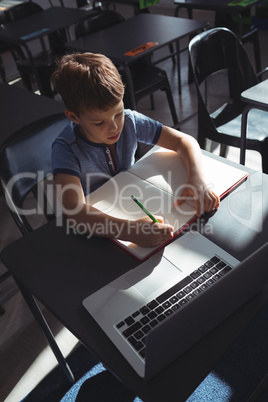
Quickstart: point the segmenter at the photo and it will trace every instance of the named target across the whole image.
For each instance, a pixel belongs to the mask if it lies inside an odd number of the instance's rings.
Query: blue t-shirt
[[[121,135],[116,145],[116,170],[113,163],[109,147],[104,144],[94,143],[88,140],[80,133],[79,126],[71,122],[63,129],[52,145],[52,164],[53,174],[62,173],[70,174],[79,177],[85,194],[86,195],[93,191],[110,178],[121,171],[126,170],[135,163],[135,154],[138,145],[138,141],[148,144],[155,145],[159,139],[162,129],[162,124],[143,115],[137,112],[126,109],[124,112],[125,116],[124,125]]]

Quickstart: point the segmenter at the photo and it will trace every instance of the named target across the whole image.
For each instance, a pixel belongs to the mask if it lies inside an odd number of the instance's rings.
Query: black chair
[[[3,82],[4,83],[8,82],[6,80],[6,75],[4,66],[3,61],[1,54],[1,48],[0,50],[0,75]],[[0,45],[1,47],[1,43]]]
[[[52,171],[51,162],[51,146],[53,141],[66,124],[68,120],[63,113],[46,117],[30,124],[19,130],[9,137],[0,147],[0,177],[7,205],[14,220],[23,235],[26,235],[33,231],[33,222],[29,222],[31,217],[25,208],[25,203],[31,191],[35,196],[39,204],[31,209],[36,208],[36,218],[41,212],[43,206],[44,208],[44,216],[48,219],[54,219],[53,209],[50,203],[43,202],[46,198],[43,189],[45,188],[44,181]],[[73,383],[74,377],[58,346],[48,325],[31,293],[15,278],[14,279],[25,300],[42,330],[54,354],[69,380]]]
[[[22,46],[9,43],[4,44],[10,51],[14,59],[23,83],[27,89],[34,92],[37,89],[31,61],[29,57],[33,57],[33,61],[39,80],[41,84],[40,91],[42,95],[53,98],[55,94],[50,82],[51,75],[55,68],[55,58],[65,52],[64,44],[67,40],[66,34],[64,30],[61,30],[48,35],[49,49],[46,49],[43,38],[40,39],[40,43],[42,51],[30,56],[26,49]],[[33,2],[23,2],[5,10],[1,16],[1,23],[4,24],[35,14],[42,11],[42,7]]]
[[[102,8],[102,4],[100,0],[96,0],[90,1],[92,0],[76,0],[76,2],[77,8],[81,8],[83,7],[88,8],[86,7],[91,8],[91,5],[93,9]]]
[[[246,10],[241,13],[242,22],[241,27],[243,31],[239,32],[240,23],[239,25],[238,17],[228,13],[215,13],[215,27],[225,27],[229,29],[236,34],[244,45],[247,43],[251,43],[253,49],[254,55],[256,72],[261,72],[261,57],[260,53],[259,32],[257,28],[251,21],[250,10]]]
[[[243,110],[246,105],[241,99],[241,93],[246,89],[258,83],[258,77],[255,73],[250,61],[242,44],[235,34],[226,28],[213,28],[198,35],[191,40],[189,44],[189,51],[191,66],[198,97],[198,142],[204,150],[206,146],[206,138],[221,144],[220,155],[226,157],[227,147],[230,146],[241,148],[241,118]],[[258,151],[262,157],[262,168],[264,173],[268,173],[268,133],[267,129],[268,121],[268,113],[255,109],[250,112],[246,142],[246,148]],[[214,85],[214,105],[216,100],[218,104],[216,110],[211,110],[209,103],[209,93],[208,89],[211,82],[211,78],[215,79],[218,77],[217,81]],[[244,165],[245,159],[245,150],[240,151],[240,163]],[[227,95],[221,93],[227,89],[230,91]]]
[[[160,89],[165,92],[167,97],[174,124],[175,127],[178,127],[179,123],[174,103],[173,96],[168,78],[166,72],[152,64],[150,58],[145,57],[130,65],[130,73],[125,69],[120,66],[117,66],[119,70],[126,87],[124,102],[125,102],[125,107],[129,108],[136,109],[136,103],[143,97],[150,95],[152,108],[154,108],[154,104],[152,94]],[[78,38],[95,32],[121,22],[125,19],[118,13],[112,10],[93,10],[87,17],[75,25],[75,36]]]

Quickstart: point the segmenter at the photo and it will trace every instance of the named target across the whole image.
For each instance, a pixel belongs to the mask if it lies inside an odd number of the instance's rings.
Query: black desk
[[[60,30],[65,29],[75,24],[89,12],[82,9],[59,7],[51,7],[35,14],[0,26],[0,41],[23,46],[32,64],[33,71],[37,79],[38,87],[42,93],[42,82],[38,79],[38,75],[35,71],[35,67],[31,50],[28,44],[32,41],[42,38],[47,35]]]
[[[268,89],[268,79],[265,79],[267,80],[261,82],[254,86],[242,92],[241,96],[242,100],[243,100],[249,104],[257,108],[261,108],[265,110],[268,110],[268,99],[267,95]]]
[[[242,38],[242,12],[253,7],[258,4],[261,0],[252,1],[251,4],[249,1],[245,6],[235,5],[229,5],[234,0],[174,0],[174,4],[177,6],[175,10],[175,16],[178,16],[180,8],[186,8],[188,13],[189,18],[192,18],[192,12],[194,9],[199,10],[205,10],[218,12],[223,13],[228,13],[237,15],[239,26],[239,37]]]
[[[64,107],[63,103],[43,96],[37,95],[27,90],[6,84],[0,84],[0,101],[1,105],[0,112],[0,145],[13,133],[24,126],[34,121],[47,116],[59,113],[64,111]]]
[[[56,227],[53,221],[28,236],[22,238],[7,247],[1,254],[1,258],[10,271],[87,347],[117,376],[145,402],[184,402],[209,372],[217,360],[227,349],[242,330],[265,304],[265,299],[259,296],[253,299],[158,375],[145,383],[132,369],[82,306],[82,301],[85,297],[124,272],[137,266],[138,262],[110,241],[98,238],[87,239],[83,237],[67,235],[63,227]],[[267,241],[268,225],[268,176],[242,167],[246,171],[251,172],[248,180],[222,201],[220,208],[204,227],[204,234],[208,233],[209,237],[239,259],[243,259]]]
[[[65,45],[67,49],[73,51],[101,53],[107,56],[116,64],[125,68],[127,77],[131,77],[128,65],[137,60],[154,52],[163,47],[175,42],[177,46],[177,65],[178,71],[179,93],[181,89],[180,70],[180,57],[179,41],[183,38],[202,31],[208,26],[207,22],[198,21],[153,14],[139,14],[139,15],[105,29],[80,38]],[[156,42],[155,46],[149,48],[137,54],[130,56],[126,53],[143,45],[150,42]],[[133,104],[132,108],[135,109],[135,101],[133,96],[132,102]],[[131,79],[129,79],[129,84],[131,89]]]

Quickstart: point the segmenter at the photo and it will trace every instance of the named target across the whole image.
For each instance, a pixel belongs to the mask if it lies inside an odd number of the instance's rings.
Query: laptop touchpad
[[[170,286],[174,281],[174,284],[181,279],[181,271],[169,262],[163,258],[160,265],[159,263],[157,266],[152,267],[152,264],[143,264],[137,269],[126,277],[127,282],[137,290],[142,296],[147,297],[153,293],[157,291]]]

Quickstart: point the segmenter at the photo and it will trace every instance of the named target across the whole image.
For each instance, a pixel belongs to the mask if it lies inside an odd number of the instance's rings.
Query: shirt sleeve
[[[64,173],[74,175],[80,178],[81,169],[80,168],[80,164],[78,159],[72,150],[71,146],[61,139],[59,138],[54,141],[52,148],[52,170],[54,175],[58,173]]]
[[[145,144],[155,145],[158,141],[162,131],[163,124],[144,115],[136,111],[130,111],[128,110],[129,113],[133,123],[134,124],[137,137],[137,140],[140,142],[147,143]]]

